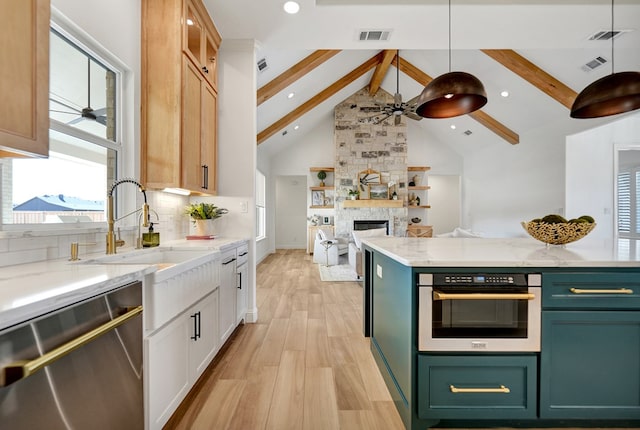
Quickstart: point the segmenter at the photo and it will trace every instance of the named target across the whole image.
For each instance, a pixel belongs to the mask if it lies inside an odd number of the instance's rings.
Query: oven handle
[[[20,360],[9,364],[0,369],[0,387],[5,387],[13,383],[30,376],[37,371],[53,363],[64,356],[96,339],[123,324],[132,318],[142,313],[143,306],[136,306],[138,307],[126,308],[127,312],[108,322],[48,352],[37,358],[30,360]]]
[[[510,393],[510,389],[501,384],[499,388],[460,388],[453,386],[455,385],[450,385],[450,392],[453,393],[504,393],[506,394]]]
[[[437,291],[433,291],[433,301],[454,300],[533,300],[536,296],[532,293],[509,293],[505,294],[495,293],[460,293],[456,294],[444,293]]]
[[[633,294],[633,290],[627,288],[613,289],[588,289],[570,288],[570,292],[576,294]]]

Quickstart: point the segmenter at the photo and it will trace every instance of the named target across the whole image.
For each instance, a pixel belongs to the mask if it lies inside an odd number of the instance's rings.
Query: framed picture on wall
[[[319,191],[315,190],[313,191],[312,192],[312,206],[324,206],[325,200],[325,196],[324,191],[320,190]]]
[[[370,199],[375,200],[389,200],[389,189],[387,184],[376,184],[369,186],[370,190]]]

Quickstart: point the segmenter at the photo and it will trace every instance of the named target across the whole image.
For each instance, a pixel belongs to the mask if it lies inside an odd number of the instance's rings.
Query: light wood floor
[[[305,430],[309,429],[340,430],[405,430],[370,352],[368,339],[362,336],[362,288],[357,282],[324,282],[320,280],[317,266],[303,250],[282,250],[266,258],[257,268],[257,287],[258,323],[241,326],[200,380],[196,387],[164,429],[251,430]]]

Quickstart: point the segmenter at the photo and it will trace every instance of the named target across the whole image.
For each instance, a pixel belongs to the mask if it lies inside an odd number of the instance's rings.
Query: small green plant
[[[185,209],[185,214],[189,215],[192,221],[195,222],[196,220],[217,219],[223,215],[228,213],[228,209],[220,208],[210,203],[190,203]]]
[[[324,180],[327,176],[327,174],[324,170],[320,170],[317,174],[317,176],[320,181],[320,186],[324,186]]]
[[[359,191],[356,189],[352,189],[348,191],[348,195],[351,196],[357,196],[359,195]]]

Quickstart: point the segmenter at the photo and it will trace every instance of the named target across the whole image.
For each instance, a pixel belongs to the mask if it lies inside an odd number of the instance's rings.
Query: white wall
[[[624,117],[610,124],[601,126],[585,132],[568,136],[566,140],[566,170],[567,174],[566,189],[566,204],[568,217],[577,217],[583,215],[592,215],[595,219],[598,226],[590,233],[589,238],[610,238],[615,237],[615,187],[615,152],[618,147],[640,145],[640,112]]]

